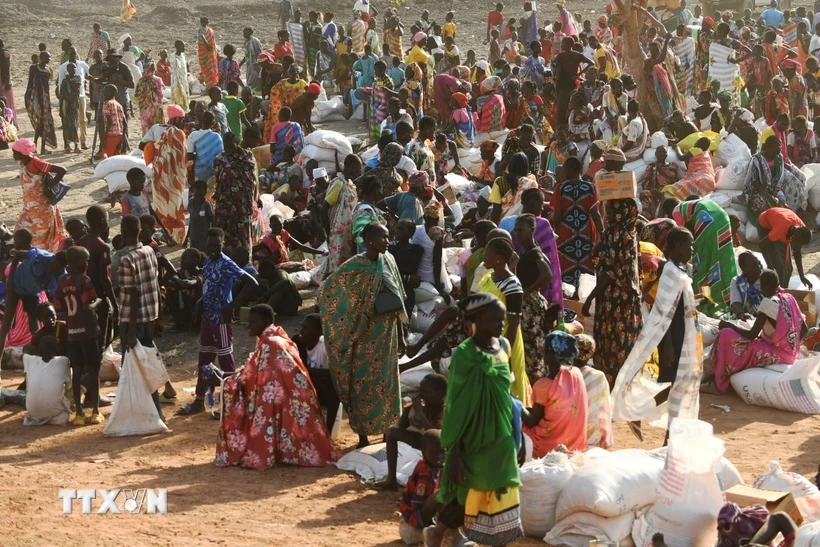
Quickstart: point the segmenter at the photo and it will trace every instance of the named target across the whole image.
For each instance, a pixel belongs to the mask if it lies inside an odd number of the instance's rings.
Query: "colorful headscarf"
[[[411,188],[417,188],[421,189],[426,188],[429,184],[429,177],[426,171],[417,171],[408,177],[408,183]]]
[[[503,305],[498,298],[488,293],[474,293],[457,303],[465,318],[473,318],[479,312],[493,305]]]
[[[393,142],[387,144],[381,152],[379,162],[377,163],[390,167],[396,167],[404,154],[404,152],[400,144]]]
[[[420,31],[415,34],[413,38],[413,45],[417,45],[422,42],[426,41],[428,37],[426,33]]]
[[[621,162],[626,163],[627,159],[624,153],[620,148],[616,147],[611,147],[606,150],[603,155],[604,161],[610,161]]]
[[[595,352],[596,346],[594,338],[587,334],[580,334],[575,336],[576,338],[576,343],[579,353],[576,359],[579,361],[586,363],[592,358]]]
[[[186,114],[184,110],[179,106],[175,104],[169,104],[167,107],[167,111],[168,119],[170,120],[178,118],[183,118]]]
[[[465,94],[460,92],[456,92],[451,96],[456,102],[460,108],[465,108],[468,103],[468,99]]]
[[[480,85],[480,89],[482,93],[486,93],[490,92],[494,93],[498,91],[503,85],[501,78],[497,76],[491,76],[483,80]]]
[[[729,502],[723,505],[718,516],[718,541],[715,547],[737,547],[741,545],[743,540],[747,541],[756,534],[769,518],[769,511],[761,505],[753,505],[741,509],[737,504]]]
[[[12,150],[26,156],[30,157],[34,155],[36,151],[36,146],[34,142],[29,139],[22,138],[15,141],[12,146]]]
[[[600,24],[608,24],[608,17],[605,15],[601,15],[600,17],[599,15],[598,22]]]
[[[545,342],[545,350],[554,354],[561,363],[571,364],[574,359],[578,357],[579,353],[577,346],[577,340],[574,336],[562,331],[554,331],[547,335]]]

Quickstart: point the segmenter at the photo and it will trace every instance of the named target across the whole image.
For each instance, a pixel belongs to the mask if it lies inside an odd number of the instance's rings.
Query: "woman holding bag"
[[[65,187],[61,182],[67,171],[62,167],[48,163],[34,156],[36,149],[35,143],[28,139],[19,139],[12,145],[13,157],[20,165],[20,177],[23,193],[23,209],[14,230],[25,229],[32,233],[32,247],[37,247],[54,253],[58,252],[60,244],[66,237],[62,216],[56,203],[64,194]],[[53,197],[53,192],[62,188],[64,190]]]

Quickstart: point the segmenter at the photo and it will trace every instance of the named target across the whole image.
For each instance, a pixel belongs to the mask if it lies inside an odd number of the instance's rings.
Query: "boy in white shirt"
[[[327,408],[326,421],[328,431],[332,431],[336,418],[340,401],[334,386],[328,364],[321,318],[319,314],[313,313],[305,317],[299,333],[293,338],[297,345],[301,357],[316,391],[320,405]]]

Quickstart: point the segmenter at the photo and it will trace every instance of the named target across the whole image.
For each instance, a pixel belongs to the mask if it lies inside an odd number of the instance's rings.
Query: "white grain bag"
[[[778,461],[774,460],[769,463],[770,471],[759,476],[753,483],[753,488],[782,492],[788,492],[792,494],[796,497],[814,496],[820,494],[817,487],[805,477],[796,473],[788,472],[783,470]]]
[[[670,435],[666,463],[657,486],[657,501],[645,516],[645,524],[639,537],[632,536],[637,546],[652,547],[652,536],[657,533],[663,533],[667,547],[712,547],[717,539],[717,516],[723,504],[723,497],[717,477],[714,471],[725,449],[723,441],[714,437],[712,425],[696,419],[674,418],[669,429]]]
[[[736,393],[748,404],[757,406],[770,407],[785,411],[811,415],[820,414],[820,377],[817,370],[820,365],[820,355],[814,355],[808,358],[797,361],[781,372],[768,368],[755,368],[742,371],[731,376],[731,384]]]
[[[132,168],[137,167],[142,169],[148,177],[152,171],[148,165],[147,167],[143,158],[130,155],[117,155],[105,159],[96,165],[93,175],[95,180],[104,179],[111,173],[122,171],[126,172]]]
[[[656,149],[661,146],[668,147],[669,143],[667,135],[662,131],[657,131],[650,136],[650,149]]]
[[[806,179],[806,189],[809,191],[814,188],[817,187],[820,182],[820,164],[816,163],[811,164],[805,164],[801,169],[801,171],[804,175]]]
[[[341,470],[354,472],[367,481],[380,481],[387,477],[386,443],[378,443],[367,447],[349,452],[337,461],[336,467]],[[402,442],[398,442],[398,454],[397,469],[402,469],[409,463],[416,461],[422,457],[422,452]]]
[[[559,545],[569,547],[587,547],[592,540],[598,540],[622,542],[630,537],[635,519],[635,513],[631,511],[615,517],[605,517],[587,512],[580,512],[572,514],[561,520],[546,534],[543,540],[550,545]]]
[[[324,148],[314,145],[306,145],[299,156],[303,163],[312,159],[318,162],[333,162],[335,164],[337,151],[332,148]],[[339,153],[339,161],[342,162],[344,157]]]
[[[723,138],[719,144],[717,152],[723,166],[727,166],[731,163],[740,159],[745,159],[747,160],[751,158],[751,153],[746,143],[739,138],[736,134],[732,133]]]
[[[323,129],[315,131],[305,137],[305,145],[313,145],[322,148],[338,149],[340,160],[348,155],[352,154],[352,148],[350,142],[347,137],[337,132]]]
[[[555,523],[555,512],[558,498],[566,483],[576,470],[565,453],[551,452],[542,458],[533,460],[521,467],[520,472],[521,486],[519,490],[520,498],[520,513],[524,535],[528,537],[541,539],[551,530]]]
[[[720,171],[716,185],[716,190],[742,190],[745,182],[746,175],[750,162],[750,158],[742,158],[731,162],[725,168]]]
[[[794,547],[820,547],[820,521],[815,521],[804,525],[798,529],[795,539]]]
[[[647,486],[657,484],[663,471],[664,460],[648,452],[641,450],[628,449],[612,453],[607,457],[595,460],[580,468],[570,479],[565,486],[559,498],[556,510],[556,519],[561,520],[571,514],[578,512],[590,512],[607,517],[614,517],[655,503],[656,495],[655,489]]]
[[[758,229],[750,222],[745,223],[745,232],[744,236],[747,241],[754,243],[760,243],[760,237]]]
[[[167,427],[162,421],[150,395],[167,381],[167,375],[154,347],[147,351],[138,341],[137,345],[126,353],[117,388],[117,395],[110,415],[103,431],[105,436],[135,436],[155,434],[168,431]]]
[[[27,386],[25,401],[26,411],[23,418],[23,424],[27,426],[51,424],[56,425],[64,425],[69,421],[70,409],[70,403],[65,396],[65,385],[71,381],[69,369],[70,365],[68,358],[58,356],[46,363],[38,356],[23,354],[23,360]]]
[[[808,204],[811,209],[816,211],[820,211],[820,185],[816,185],[808,190]]]

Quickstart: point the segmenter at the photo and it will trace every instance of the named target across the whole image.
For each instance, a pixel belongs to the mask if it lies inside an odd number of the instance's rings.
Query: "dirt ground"
[[[279,467],[263,473],[241,469],[217,469],[213,464],[217,422],[203,415],[188,418],[174,417],[174,408],[166,407],[170,433],[146,438],[103,438],[100,427],[23,427],[21,408],[7,407],[0,410],[0,524],[4,545],[79,545],[122,542],[143,545],[269,544],[322,546],[399,544],[396,494],[375,492],[360,484],[356,478],[336,470]],[[277,29],[275,3],[242,1],[225,4],[147,4],[137,0],[138,18],[127,25],[120,22],[118,0],[20,0],[0,2],[0,37],[13,52],[12,72],[23,137],[33,136],[22,106],[28,60],[39,42],[45,42],[55,58],[59,57],[60,40],[71,37],[84,58],[93,22],[100,22],[113,38],[129,31],[136,45],[154,50],[171,47],[175,38],[186,40],[192,71],[196,71],[195,36],[200,14],[210,16],[219,44],[241,44],[241,29],[250,24],[265,46],[271,45]],[[786,469],[813,476],[820,452],[819,419],[744,405],[734,394],[724,397],[703,396],[701,417],[714,425],[716,434],[726,441],[726,453],[748,480],[765,471],[769,460],[778,459]],[[129,516],[63,515],[57,493],[62,488],[118,488],[168,488],[168,515]],[[495,1],[472,2],[449,0],[439,7],[427,2],[405,3],[400,9],[407,29],[423,8],[431,9],[431,19],[442,20],[446,10],[455,10],[459,25],[458,46],[485,54],[483,39],[486,12]],[[46,158],[67,167],[72,190],[60,205],[65,219],[82,215],[90,204],[108,202],[105,182],[92,180],[88,155],[66,155],[58,151]],[[183,404],[192,398],[196,366],[196,338],[176,334],[157,340]],[[9,152],[0,154],[0,219],[12,226],[20,211],[21,191],[16,166]],[[661,446],[663,433],[653,430],[642,445],[621,425],[616,425],[616,448]],[[234,327],[237,361],[241,363],[254,344],[242,325]],[[331,4],[338,23],[345,22],[353,2],[347,0]],[[19,371],[3,371],[0,386],[13,389],[23,379]],[[355,437],[345,424],[339,444],[346,452],[355,445]],[[602,4],[586,1],[570,9],[583,8],[584,17],[593,19],[594,8]],[[809,271],[820,273],[815,244],[807,258]],[[118,206],[111,211],[112,236],[118,232],[120,213]],[[555,7],[541,5],[540,18],[555,19]],[[364,128],[349,124],[337,128],[347,134],[362,133]],[[730,414],[709,406],[714,403],[731,405]],[[301,322],[298,318],[284,324],[292,331]],[[537,545],[537,540],[521,540],[515,545]],[[510,5],[507,11],[516,16],[522,7]],[[139,139],[138,129],[132,124],[131,139]],[[318,6],[296,3],[305,12]],[[305,292],[306,307],[312,304],[311,293]],[[170,249],[172,259],[178,258],[179,250]],[[111,393],[117,386],[107,386],[102,392]],[[385,4],[376,1],[376,8],[383,11]]]

